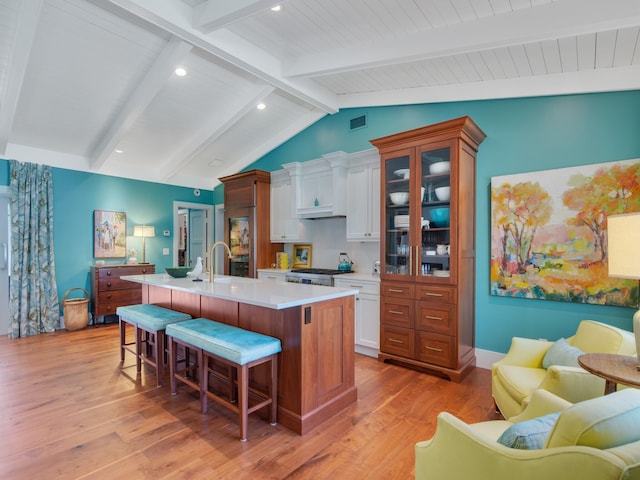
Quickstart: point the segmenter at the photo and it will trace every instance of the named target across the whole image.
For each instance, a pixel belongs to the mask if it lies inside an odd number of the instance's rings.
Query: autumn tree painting
[[[638,304],[638,282],[608,277],[606,233],[608,215],[640,211],[640,159],[491,178],[491,291],[493,295],[612,305],[634,306]]]

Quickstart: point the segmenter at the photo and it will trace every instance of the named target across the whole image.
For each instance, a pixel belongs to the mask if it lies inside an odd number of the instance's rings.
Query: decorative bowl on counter
[[[194,269],[193,268],[189,266],[181,266],[177,267],[167,267],[165,268],[165,272],[169,275],[174,278],[182,278],[186,277],[188,272],[189,272]]]
[[[450,186],[445,186],[441,187],[437,187],[435,190],[436,197],[441,201],[449,201],[450,199]]]
[[[388,194],[391,200],[391,202],[395,205],[406,205],[409,199],[409,192],[396,192]]]
[[[430,215],[431,219],[432,227],[448,227],[450,224],[450,209],[447,207],[443,208],[435,208],[431,210]]]
[[[448,161],[441,161],[431,164],[429,167],[429,172],[432,174],[439,174],[446,173],[450,171],[450,162]]]

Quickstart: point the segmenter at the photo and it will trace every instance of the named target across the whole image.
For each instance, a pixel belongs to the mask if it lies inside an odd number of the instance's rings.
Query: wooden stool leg
[[[277,354],[271,357],[271,398],[272,401],[270,411],[270,422],[272,426],[275,426],[277,422],[277,410],[278,388],[278,358]]]
[[[155,332],[155,344],[154,344],[156,368],[157,386],[162,386],[162,378],[164,374],[164,338],[165,334],[164,330],[160,330]]]
[[[125,353],[126,333],[126,323],[128,322],[124,321],[120,316],[119,318],[119,322],[120,344],[120,354],[121,362],[124,362]]]
[[[172,395],[176,395],[176,381],[175,374],[177,366],[177,345],[173,338],[169,337],[168,339],[169,353],[170,380],[171,391]]]
[[[132,327],[134,327],[135,341],[136,363],[136,369],[137,373],[141,373],[141,360],[140,356],[141,352],[141,337],[143,330],[137,327],[137,324]]]
[[[207,394],[209,386],[209,374],[208,370],[209,366],[209,357],[205,355],[202,349],[198,349],[198,356],[200,367],[200,390],[201,410],[202,414],[206,414],[208,411],[208,399]]]
[[[248,408],[249,377],[249,375],[247,363],[237,368],[238,380],[238,406],[240,430],[240,438],[241,442],[247,442]]]

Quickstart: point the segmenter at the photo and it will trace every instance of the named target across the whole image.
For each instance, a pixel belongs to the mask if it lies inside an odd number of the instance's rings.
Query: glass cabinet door
[[[420,235],[418,256],[420,261],[417,267],[417,276],[448,279],[450,275],[450,267],[451,249],[456,247],[450,244],[451,236],[450,208],[451,196],[451,148],[447,146],[442,148],[420,152],[420,156],[422,175],[421,179],[424,192],[420,210],[423,219]]]
[[[399,152],[392,157],[384,159],[383,189],[385,193],[383,222],[382,229],[384,233],[384,247],[383,272],[387,275],[393,275],[408,276],[414,274],[411,270],[412,260],[412,245],[411,198],[412,191],[411,184],[413,174],[412,169],[412,154],[414,150],[412,149],[405,152]]]

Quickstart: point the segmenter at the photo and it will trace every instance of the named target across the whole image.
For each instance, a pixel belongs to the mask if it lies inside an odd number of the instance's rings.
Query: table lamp
[[[152,226],[135,226],[133,234],[134,237],[142,237],[142,263],[147,263],[145,257],[145,239],[148,237],[155,237],[155,228]]]
[[[608,268],[609,276],[614,277],[640,280],[640,212],[608,216],[607,222],[608,240]],[[638,367],[640,370],[640,305],[633,317],[633,326],[636,343],[636,350],[639,363]]]

